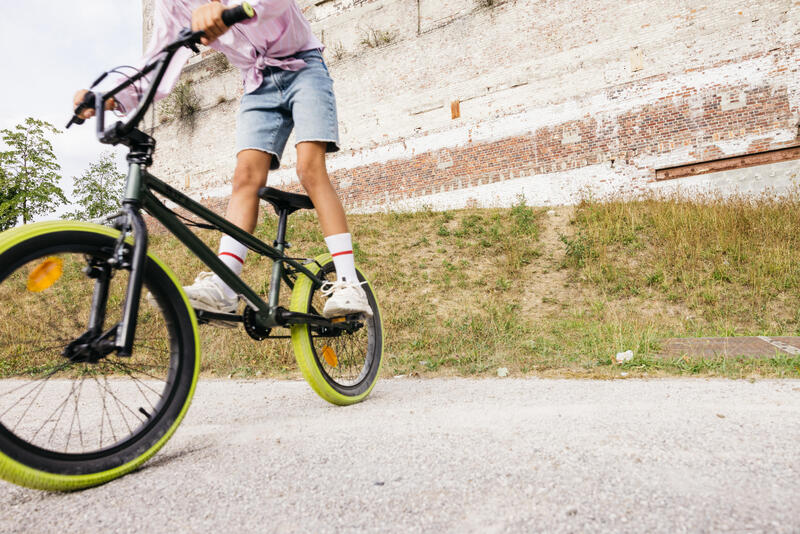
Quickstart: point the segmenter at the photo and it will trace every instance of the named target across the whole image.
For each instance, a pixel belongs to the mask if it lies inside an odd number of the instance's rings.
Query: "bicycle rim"
[[[363,286],[373,311],[373,317],[363,319],[363,327],[352,333],[343,333],[338,336],[321,335],[308,325],[295,325],[292,329],[293,347],[300,367],[306,379],[315,391],[326,400],[335,404],[345,405],[361,401],[369,394],[376,382],[382,361],[383,337],[380,309],[371,287],[368,283]],[[292,310],[305,313],[320,314],[324,305],[324,300],[318,289],[314,289],[310,279],[301,275],[292,295]],[[335,270],[329,255],[317,259],[319,264],[317,275],[326,279],[335,279]],[[360,281],[365,281],[363,275],[359,272]]]
[[[5,458],[0,458],[1,475],[21,484],[48,489],[73,489],[103,482],[131,470],[155,453],[172,433],[188,407],[196,378],[196,348],[184,331],[188,319],[174,303],[174,284],[151,258],[147,263],[143,296],[150,290],[159,306],[141,304],[132,358],[120,358],[113,353],[93,363],[66,359],[65,348],[86,330],[95,282],[83,271],[94,261],[105,261],[113,249],[113,239],[93,233],[61,233],[57,236],[43,234],[2,252],[0,272],[0,413],[0,447]],[[128,271],[116,271],[109,286],[108,309],[104,329],[110,329],[120,318]],[[44,278],[43,287],[35,287]]]

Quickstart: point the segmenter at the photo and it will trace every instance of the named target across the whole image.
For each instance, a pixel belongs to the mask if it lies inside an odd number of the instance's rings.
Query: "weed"
[[[343,60],[347,54],[346,50],[340,40],[333,45],[332,50],[332,55],[334,60],[339,61]]]
[[[367,48],[378,48],[393,43],[397,38],[397,33],[390,30],[383,30],[370,27],[362,31],[362,37],[360,41],[361,45]]]
[[[167,99],[165,103],[161,105],[160,112],[162,121],[169,121],[175,119],[187,119],[192,117],[196,112],[200,110],[200,101],[193,89],[191,81],[185,81],[178,84]]]
[[[225,55],[221,53],[217,52],[211,56],[208,60],[208,65],[211,76],[215,76],[232,69],[232,66]]]

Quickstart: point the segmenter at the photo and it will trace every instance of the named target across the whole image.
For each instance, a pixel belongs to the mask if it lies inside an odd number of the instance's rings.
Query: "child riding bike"
[[[371,315],[369,303],[356,275],[351,236],[343,207],[329,179],[325,161],[326,153],[340,150],[336,105],[330,76],[321,54],[324,46],[312,33],[310,26],[294,0],[253,0],[249,2],[257,15],[229,32],[221,14],[230,2],[217,0],[155,0],[153,33],[141,64],[145,65],[183,26],[206,33],[201,42],[225,54],[230,62],[242,70],[245,93],[242,98],[237,123],[237,160],[226,218],[249,233],[254,232],[258,219],[258,190],[266,184],[269,171],[278,169],[284,148],[293,127],[296,133],[297,175],[316,209],[325,240],[335,265],[337,280],[324,289],[330,295],[321,314],[331,317],[360,313]],[[220,313],[236,312],[239,296],[214,273],[199,273],[193,285],[184,288],[192,306],[197,309]],[[241,273],[247,253],[245,246],[227,235],[221,238],[218,257],[237,275]],[[189,49],[181,49],[158,87],[157,98],[164,98],[176,84],[182,67],[192,54]],[[118,109],[125,112],[136,108],[140,91],[130,86],[106,104],[107,109]],[[80,90],[74,97],[75,108],[82,103],[86,90]],[[82,118],[91,117],[95,112],[89,108],[81,113]]]

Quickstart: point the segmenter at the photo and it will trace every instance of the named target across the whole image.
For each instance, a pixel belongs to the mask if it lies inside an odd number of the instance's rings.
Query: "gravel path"
[[[101,487],[72,494],[51,494],[0,483],[0,532],[346,532],[605,532],[800,531],[800,381],[655,380],[581,381],[553,380],[430,380],[398,379],[382,381],[364,404],[342,409],[324,403],[302,382],[201,381],[187,419],[167,446],[141,470]]]

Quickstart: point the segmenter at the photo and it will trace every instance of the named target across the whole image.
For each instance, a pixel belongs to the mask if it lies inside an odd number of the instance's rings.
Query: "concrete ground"
[[[530,379],[448,380],[393,379],[380,382],[367,402],[346,409],[327,405],[303,382],[202,381],[186,421],[162,451],[139,471],[98,488],[70,494],[46,493],[0,483],[0,532],[430,532],[799,532],[800,523],[800,381],[660,380],[579,381]]]

